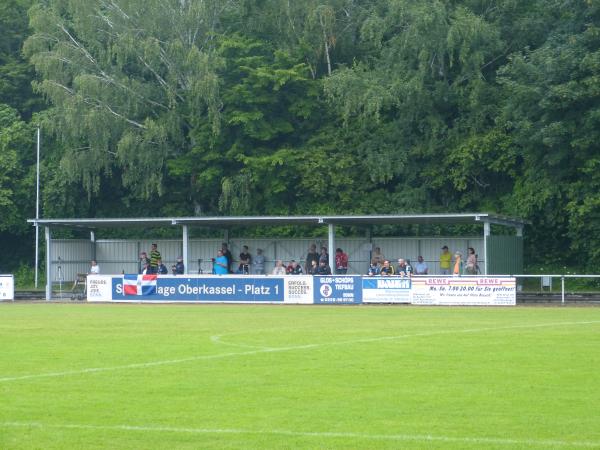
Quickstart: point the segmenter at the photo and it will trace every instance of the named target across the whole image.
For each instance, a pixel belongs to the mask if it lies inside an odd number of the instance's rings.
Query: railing
[[[600,275],[555,274],[539,274],[533,275],[527,274],[518,274],[510,276],[517,278],[517,284],[518,288],[524,286],[518,282],[520,278],[540,279],[540,291],[544,292],[544,288],[548,288],[549,292],[552,292],[552,280],[559,277],[561,284],[561,303],[565,304],[565,295],[566,291],[565,286],[565,281],[571,279],[594,279],[598,280],[598,286],[596,289],[600,294]]]

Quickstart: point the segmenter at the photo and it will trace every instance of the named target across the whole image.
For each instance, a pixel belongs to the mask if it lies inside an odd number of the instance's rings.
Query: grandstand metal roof
[[[330,215],[292,216],[223,216],[189,217],[133,218],[83,218],[45,219],[31,219],[27,222],[41,226],[91,229],[113,227],[166,227],[174,225],[186,225],[190,226],[227,228],[235,226],[269,226],[292,225],[315,225],[364,226],[394,224],[475,224],[488,222],[513,227],[521,227],[527,223],[521,219],[486,213],[458,213],[456,214],[401,214],[379,215]]]

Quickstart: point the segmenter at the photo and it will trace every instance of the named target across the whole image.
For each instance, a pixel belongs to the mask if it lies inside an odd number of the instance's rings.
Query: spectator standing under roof
[[[305,266],[305,270],[308,274],[313,265],[312,262],[314,261],[318,263],[319,259],[319,255],[316,250],[316,244],[311,244],[309,248],[306,257]]]
[[[372,251],[371,258],[371,264],[377,264],[381,267],[385,259],[385,257],[380,248],[381,247],[374,247],[376,248]]]
[[[317,275],[318,273],[319,266],[317,260],[313,260],[315,259],[311,260],[311,266],[308,268],[307,273],[309,275]]]
[[[146,252],[141,252],[139,258],[139,262],[138,273],[141,275],[146,268],[146,266],[150,264],[150,260],[148,257]]]
[[[243,245],[242,251],[239,256],[240,258],[240,262],[238,268],[238,273],[243,274],[249,274],[250,272],[250,266],[252,258],[249,252],[249,249],[247,245]]]
[[[223,255],[227,260],[227,269],[228,273],[232,273],[232,268],[231,268],[233,260],[233,258],[232,254],[228,248],[228,244],[226,243],[222,243],[222,251]]]
[[[168,270],[166,266],[163,264],[162,259],[159,258],[158,260],[157,269],[155,273],[163,275],[168,274]]]
[[[264,275],[265,273],[265,258],[263,254],[263,250],[261,248],[257,248],[256,251],[256,255],[253,261],[252,260],[253,269],[253,273],[256,274]]]
[[[346,274],[348,269],[348,256],[341,248],[337,248],[336,251],[335,259],[336,265],[336,274]]]
[[[415,264],[414,269],[414,274],[417,275],[427,275],[428,273],[428,267],[426,263],[424,261],[423,256],[419,255],[418,258],[418,262]]]
[[[451,273],[452,256],[449,251],[448,246],[444,245],[442,248],[442,252],[439,257],[440,269],[440,273],[443,275],[450,275]]]
[[[328,263],[327,260],[320,260],[319,265],[317,269],[317,275],[331,275],[332,273],[331,268]]]
[[[409,271],[408,266],[405,259],[399,257],[398,261],[398,265],[396,270],[396,274],[402,276],[402,277],[407,276],[407,275]]]
[[[405,274],[407,277],[411,277],[413,273],[413,268],[409,259],[406,259],[406,263],[405,261],[406,266],[405,270]]]
[[[141,274],[146,275],[154,274],[155,273],[151,265],[150,266],[150,262],[146,262],[143,268],[142,269]]]
[[[156,242],[151,245],[150,260],[150,265],[153,269],[153,273],[158,273],[158,260],[161,259],[161,253],[158,251]]]
[[[321,261],[326,261],[328,265],[329,259],[329,255],[327,249],[327,247],[323,246],[321,248],[321,252],[319,256],[319,263],[323,262]]]
[[[292,264],[294,260],[290,260],[290,261],[287,265],[284,265],[286,270],[286,274],[291,274],[292,269],[293,271],[293,266]]]
[[[185,270],[185,267],[183,262],[183,258],[180,256],[178,256],[177,261],[174,267],[175,267],[175,274],[184,274]]]
[[[453,276],[459,276],[462,274],[463,268],[462,256],[461,252],[456,251],[454,258],[454,261]]]
[[[465,268],[465,273],[469,275],[477,275],[478,271],[477,254],[476,256],[474,248],[470,247],[468,249],[468,254],[466,263]]]
[[[216,258],[213,258],[213,273],[219,275],[229,274],[227,267],[228,262],[226,257],[224,255],[222,249],[218,250]]]
[[[395,273],[393,266],[391,265],[389,260],[384,260],[384,261],[379,273],[382,276],[387,276],[394,275]]]
[[[295,261],[296,260],[291,260],[290,266],[289,267],[288,274],[293,275],[302,275],[303,273],[302,266]]]
[[[98,265],[96,260],[91,260],[89,272],[89,274],[93,274],[96,275],[100,273],[100,269]]]
[[[283,264],[282,260],[276,260],[275,266],[272,272],[273,275],[286,275],[286,269]]]
[[[369,267],[368,274],[370,276],[372,276],[379,275],[380,271],[380,267],[378,263],[374,263],[372,262]]]

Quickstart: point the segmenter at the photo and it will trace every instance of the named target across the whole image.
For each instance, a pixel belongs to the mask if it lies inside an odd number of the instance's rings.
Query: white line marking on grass
[[[159,426],[113,425],[63,424],[46,424],[38,422],[2,422],[0,427],[7,428],[23,428],[93,430],[140,432],[177,433],[194,434],[237,434],[262,435],[266,434],[284,436],[328,438],[347,438],[371,440],[457,443],[490,444],[514,446],[571,447],[595,448],[600,447],[600,442],[586,441],[574,441],[539,439],[518,439],[491,437],[474,437],[398,434],[374,434],[351,432],[326,432],[279,430],[218,429]]]
[[[496,327],[433,331],[421,333],[358,339],[334,342],[328,342],[272,348],[262,348],[241,352],[234,352],[210,355],[200,355],[177,359],[162,360],[104,367],[77,369],[64,371],[32,374],[0,378],[0,382],[8,382],[32,379],[47,378],[121,370],[134,369],[177,364],[196,361],[220,359],[229,357],[244,356],[268,353],[284,352],[298,350],[312,349],[329,346],[342,346],[354,344],[387,341],[421,337],[425,337],[448,334],[469,333],[497,331],[516,329],[530,329],[535,328],[595,324],[600,323],[600,321],[585,321],[581,322],[569,322],[549,323],[533,325],[519,325]]]
[[[242,348],[246,348],[264,350],[270,350],[273,348],[271,347],[259,346],[244,344],[225,342],[221,338],[226,335],[221,335],[214,335],[209,338],[213,343],[223,345]],[[238,333],[232,333],[227,335],[228,336],[235,334],[240,334]]]
[[[587,321],[583,322],[572,322],[548,323],[533,325],[515,325],[499,327],[474,328],[470,329],[452,329],[410,334],[356,339],[342,341],[321,343],[287,347],[258,347],[241,344],[230,343],[222,340],[222,336],[228,336],[237,335],[243,333],[231,333],[211,336],[211,341],[218,344],[254,348],[261,349],[265,352],[274,351],[287,351],[297,349],[302,349],[325,346],[346,345],[360,343],[365,343],[404,339],[415,337],[424,337],[448,334],[473,333],[479,332],[498,331],[513,329],[522,329],[546,327],[559,326],[578,325],[593,324],[600,323],[600,321]]]

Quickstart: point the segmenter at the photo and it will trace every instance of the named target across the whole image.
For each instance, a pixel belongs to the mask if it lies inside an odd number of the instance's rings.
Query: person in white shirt
[[[418,258],[418,262],[415,264],[414,269],[414,274],[417,275],[427,275],[428,273],[428,267],[427,265],[424,261],[423,257],[419,255]]]
[[[286,275],[286,270],[283,264],[282,260],[277,260],[274,268],[272,272],[273,275]]]
[[[100,272],[100,270],[96,260],[91,260],[91,265],[89,271],[90,274],[99,274]]]

